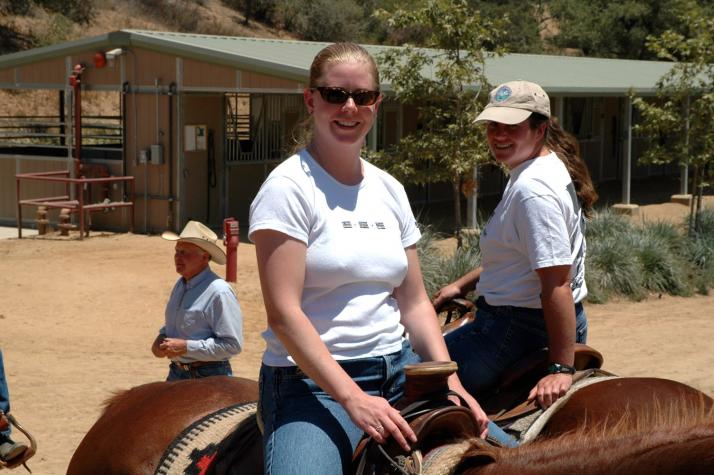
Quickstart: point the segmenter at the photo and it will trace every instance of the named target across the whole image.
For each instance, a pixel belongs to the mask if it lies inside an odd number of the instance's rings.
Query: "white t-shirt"
[[[338,360],[389,354],[400,350],[404,331],[398,306],[392,292],[404,280],[407,270],[405,248],[418,242],[420,235],[403,186],[391,176],[362,159],[364,177],[360,184],[353,186],[341,184],[325,171],[304,149],[278,166],[263,184],[251,206],[249,236],[261,229],[277,230],[307,244],[306,268],[301,305],[331,354]],[[295,362],[269,327],[263,334],[267,347],[262,359],[265,364],[273,366],[292,366]]]
[[[565,166],[555,153],[525,161],[512,170],[502,198],[483,230],[480,240],[483,269],[476,288],[478,294],[482,295],[490,305],[503,305],[533,308],[542,308],[540,297],[541,285],[535,269],[571,264],[571,285],[574,301],[579,303],[587,294],[584,276],[585,244],[584,233],[584,220],[574,186]]]

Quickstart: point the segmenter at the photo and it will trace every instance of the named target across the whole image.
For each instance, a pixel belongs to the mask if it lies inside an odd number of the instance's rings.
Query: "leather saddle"
[[[440,322],[442,327],[442,334],[445,335],[475,320],[476,307],[474,303],[468,299],[456,298],[446,302],[436,309],[437,315],[441,315],[442,321]]]
[[[549,359],[548,348],[542,348],[526,355],[510,367],[501,377],[498,383],[492,388],[474,396],[491,420],[499,422],[506,413],[513,417],[520,415],[513,409],[520,407],[522,413],[531,412],[539,409],[535,403],[526,404],[526,400],[530,391],[542,377],[546,376]],[[602,368],[603,358],[600,352],[584,344],[575,344],[575,353],[574,366],[578,372]]]
[[[391,437],[383,444],[378,444],[367,436],[359,443],[353,457],[355,473],[359,475],[396,474],[421,474],[423,456],[443,444],[479,437],[478,425],[471,410],[464,406],[457,406],[447,398],[453,394],[448,389],[447,378],[457,370],[456,362],[428,362],[405,366],[406,379],[404,396],[395,406],[410,426],[417,437],[417,443],[411,444],[411,452],[404,451]]]
[[[450,394],[447,383],[448,376],[457,370],[456,362],[429,362],[406,366],[405,396],[396,405],[417,436],[417,443],[412,445],[412,451],[407,453],[390,438],[383,446],[368,438],[363,439],[358,446],[353,458],[356,475],[392,474],[420,474],[425,455],[441,446],[479,437],[478,425],[471,411],[467,407],[454,405],[448,398]],[[547,373],[548,349],[544,348],[524,357],[505,372],[496,387],[476,397],[480,404],[491,420],[497,423],[507,423],[539,409],[535,404],[526,401],[530,389]],[[582,344],[577,344],[575,350],[575,366],[580,374],[586,374],[585,370],[601,367],[603,358],[597,350]]]
[[[490,419],[498,422],[505,414],[516,415],[530,411],[538,410],[534,403],[527,406],[525,402],[530,391],[541,378],[547,374],[548,358],[548,348],[545,347],[527,354],[505,371],[495,386],[478,394],[473,394]],[[471,300],[460,298],[445,301],[436,311],[441,320],[443,334],[445,335],[475,320],[476,316],[476,305]],[[602,368],[603,358],[600,352],[584,344],[575,344],[575,355],[574,366],[578,372],[592,369]],[[513,414],[513,410],[518,407],[522,408]]]

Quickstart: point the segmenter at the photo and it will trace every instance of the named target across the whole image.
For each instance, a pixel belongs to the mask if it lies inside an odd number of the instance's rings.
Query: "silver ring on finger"
[[[380,424],[375,426],[374,425],[374,429],[381,435],[384,430],[384,427]]]

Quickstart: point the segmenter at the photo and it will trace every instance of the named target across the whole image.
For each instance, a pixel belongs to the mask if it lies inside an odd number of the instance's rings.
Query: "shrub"
[[[21,15],[27,15],[31,11],[33,4],[31,0],[4,0],[0,2],[0,13],[4,14]]]
[[[634,236],[634,244],[636,255],[640,263],[642,271],[642,286],[648,291],[678,295],[690,295],[687,276],[683,268],[681,261],[675,253],[676,249],[680,247],[678,242],[671,242],[666,239],[672,235],[667,232],[666,226],[654,226],[645,228]],[[665,231],[665,238],[660,232]]]
[[[298,35],[306,40],[335,42],[342,41],[358,41],[363,26],[365,22],[363,9],[353,0],[223,0],[223,3],[232,8],[243,11],[246,23],[252,19],[278,28],[282,28]]]
[[[0,54],[5,54],[19,51],[31,48],[35,46],[35,40],[32,35],[19,32],[19,29],[13,21],[11,21],[4,24],[0,24]]]
[[[480,251],[478,245],[478,236],[467,236],[462,247],[455,250],[452,254],[444,256],[440,250],[435,245],[435,241],[441,237],[429,226],[424,226],[422,230],[422,237],[417,246],[420,258],[420,264],[427,293],[431,296],[442,287],[454,281],[480,264]]]
[[[709,236],[710,238],[714,238],[714,209],[710,208],[703,208],[700,213],[698,223],[698,228],[693,231],[700,236]],[[686,221],[688,223],[688,217]]]
[[[185,32],[196,32],[198,28],[201,17],[200,6],[202,2],[192,1],[162,0],[134,0],[134,4],[137,8],[141,8],[146,14],[170,25],[178,31]]]
[[[714,286],[714,238],[708,237],[694,236],[688,240],[685,249],[685,255],[688,261],[692,263],[690,279],[695,290],[699,293],[705,295],[709,293],[709,289]]]
[[[34,0],[38,5],[51,12],[63,15],[74,22],[82,24],[88,24],[93,18],[96,12],[95,6],[93,0]]]
[[[337,42],[340,41],[357,41],[359,38],[363,15],[362,9],[352,0],[310,0],[305,3],[299,18],[303,20],[293,31],[302,36],[304,40]]]
[[[643,272],[642,267],[633,248],[632,238],[624,234],[616,234],[604,238],[588,240],[588,253],[586,257],[586,282],[588,286],[599,290],[601,295],[606,299],[613,294],[618,294],[626,296],[634,300],[642,300],[646,295],[642,281]]]
[[[68,40],[71,36],[73,23],[69,18],[59,13],[57,13],[50,16],[46,31],[37,34],[37,46],[46,46]]]
[[[592,220],[587,223],[585,233],[588,241],[595,240],[616,234],[619,235],[625,235],[630,234],[633,230],[633,225],[627,218],[620,214],[615,213],[609,209],[597,211]]]

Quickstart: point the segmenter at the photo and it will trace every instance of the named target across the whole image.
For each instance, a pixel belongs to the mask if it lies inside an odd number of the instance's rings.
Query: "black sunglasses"
[[[380,96],[380,91],[365,90],[361,89],[350,91],[340,87],[330,87],[322,86],[313,88],[312,89],[319,92],[323,100],[331,104],[343,104],[351,97],[357,106],[369,106],[375,104]]]

